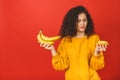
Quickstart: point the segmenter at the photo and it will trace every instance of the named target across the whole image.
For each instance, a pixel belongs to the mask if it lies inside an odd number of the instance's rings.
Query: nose
[[[85,22],[81,21],[80,25],[83,25],[84,23]]]

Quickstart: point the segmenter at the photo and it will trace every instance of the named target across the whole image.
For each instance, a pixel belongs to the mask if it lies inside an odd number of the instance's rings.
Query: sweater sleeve
[[[66,49],[65,51],[64,41],[66,40],[62,39],[58,47],[57,51],[57,55],[53,56],[52,61],[53,68],[56,70],[66,70],[68,68],[69,64],[69,60],[67,56]]]
[[[92,52],[91,51],[92,55],[91,53],[90,63],[90,67],[95,70],[99,70],[103,68],[105,63],[104,60],[103,52],[100,52],[100,55],[96,56],[94,56],[95,49],[96,45],[96,43],[100,40],[98,36],[96,35],[95,39],[94,37],[95,41],[93,41]]]

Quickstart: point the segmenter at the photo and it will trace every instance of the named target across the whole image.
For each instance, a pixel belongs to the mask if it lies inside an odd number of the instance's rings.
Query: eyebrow
[[[87,20],[87,18],[83,18],[82,20]],[[80,20],[82,19],[77,19]]]

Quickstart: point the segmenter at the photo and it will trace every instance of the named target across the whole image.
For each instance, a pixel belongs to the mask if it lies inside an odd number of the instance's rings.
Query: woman
[[[107,47],[107,45],[105,44],[97,44],[99,40],[100,40],[98,35],[95,33],[94,28],[93,22],[90,15],[86,9],[85,7],[81,6],[77,6],[75,7],[74,7],[68,11],[64,18],[63,23],[60,30],[61,41],[58,47],[57,52],[55,49],[53,45],[45,44],[41,44],[41,46],[46,48],[47,49],[51,50],[52,56],[53,56],[52,61],[53,68],[56,70],[65,70],[65,80],[101,80],[99,76],[96,71],[97,70],[102,69],[104,66],[104,60],[103,51],[105,51]]]

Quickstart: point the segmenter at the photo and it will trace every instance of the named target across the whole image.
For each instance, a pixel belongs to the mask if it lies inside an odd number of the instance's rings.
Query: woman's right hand
[[[42,43],[41,42],[40,47],[44,47],[45,49],[52,50],[54,49],[54,46],[49,44]]]
[[[40,46],[45,48],[46,49],[51,51],[53,57],[54,56],[57,54],[57,53],[54,46],[49,44],[41,43]]]

